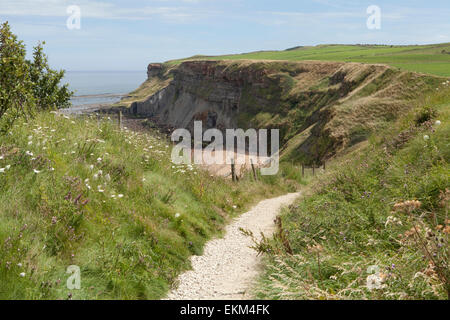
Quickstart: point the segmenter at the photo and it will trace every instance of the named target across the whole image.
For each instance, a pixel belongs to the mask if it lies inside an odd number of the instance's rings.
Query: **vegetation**
[[[54,109],[69,106],[72,93],[68,89],[68,85],[60,86],[60,82],[64,75],[64,71],[57,71],[53,70],[49,67],[46,55],[43,52],[42,43],[34,48],[33,57],[33,61],[29,61],[25,59],[26,53],[25,47],[22,41],[18,41],[17,37],[11,31],[8,21],[0,26],[0,132],[6,132],[11,124],[20,116],[28,117],[33,115],[36,111]]]
[[[64,299],[69,295],[77,299],[153,299],[163,297],[180,271],[189,268],[189,255],[201,253],[205,241],[218,234],[229,219],[258,199],[292,190],[277,177],[272,181],[256,183],[246,176],[238,185],[220,178],[215,178],[190,166],[172,166],[170,159],[170,147],[166,141],[147,134],[118,130],[117,125],[106,119],[98,122],[94,119],[73,119],[57,114],[39,113],[34,120],[19,119],[8,134],[0,137],[0,283],[0,299]],[[82,290],[69,291],[66,286],[66,270],[71,264],[81,267]]]
[[[400,119],[384,131],[372,136],[370,141],[341,159],[336,160],[333,168],[317,182],[313,184],[305,196],[283,213],[278,225],[278,233],[274,239],[265,239],[255,245],[255,249],[266,254],[266,269],[255,292],[257,298],[272,299],[448,299],[450,291],[449,245],[450,223],[448,215],[450,192],[449,178],[450,174],[448,139],[450,132],[450,81],[446,81],[437,93],[420,102],[418,108]]]
[[[278,60],[297,61],[310,60],[333,61],[387,64],[404,70],[431,74],[441,76],[450,76],[450,43],[439,44],[420,46],[400,46],[378,45],[321,45],[314,47],[301,47],[290,49],[283,51],[264,51],[241,54],[220,56],[197,56],[186,59],[169,61],[168,64],[177,64],[183,61],[190,60],[203,60],[207,59],[220,60]]]

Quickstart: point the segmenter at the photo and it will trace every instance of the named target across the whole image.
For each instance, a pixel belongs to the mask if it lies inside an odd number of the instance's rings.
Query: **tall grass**
[[[221,233],[226,222],[260,198],[274,196],[293,188],[278,177],[270,183],[254,182],[246,176],[237,184],[210,175],[191,166],[174,166],[170,160],[170,147],[165,139],[149,134],[118,130],[117,125],[107,119],[98,121],[94,118],[71,118],[58,114],[42,113],[28,123],[23,120],[18,121],[7,135],[0,136],[0,299],[157,299],[165,295],[180,272],[189,268],[189,256],[201,253],[205,241]],[[69,276],[66,272],[70,264],[81,268],[81,290],[69,290],[65,284]]]
[[[256,297],[267,299],[449,299],[449,244],[450,222],[448,215],[450,195],[449,139],[450,133],[450,89],[439,88],[437,93],[422,100],[418,109],[404,116],[388,129],[373,136],[369,145],[356,151],[337,163],[331,171],[316,183],[310,192],[282,215],[277,236],[259,249],[267,253],[267,263],[265,272],[255,290]]]

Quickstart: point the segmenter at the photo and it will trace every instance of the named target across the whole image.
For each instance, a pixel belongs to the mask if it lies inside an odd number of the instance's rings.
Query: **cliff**
[[[406,110],[414,106],[411,102],[419,94],[431,89],[439,82],[440,78],[401,71],[384,65],[374,65],[354,63],[306,61],[300,62],[270,61],[244,61],[187,61],[178,65],[150,64],[148,68],[148,80],[126,100],[127,106],[126,112],[133,115],[148,117],[158,124],[175,128],[186,128],[192,130],[194,121],[201,120],[205,129],[214,127],[223,130],[227,128],[279,128],[284,160],[318,162],[346,148],[364,140],[374,130],[395,119]]]

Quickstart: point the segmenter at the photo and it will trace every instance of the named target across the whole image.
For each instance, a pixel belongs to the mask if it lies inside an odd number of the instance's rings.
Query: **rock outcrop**
[[[147,72],[148,78],[159,76],[163,73],[164,67],[163,69],[163,64],[159,63],[151,63],[153,64],[149,64],[148,67]]]

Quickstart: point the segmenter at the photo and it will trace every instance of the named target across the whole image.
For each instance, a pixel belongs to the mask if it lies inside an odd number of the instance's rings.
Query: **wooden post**
[[[313,162],[312,166],[313,172],[313,176],[315,176],[315,163]]]
[[[123,129],[122,128],[122,112],[120,109],[118,116],[118,122],[119,130]]]
[[[235,182],[236,180],[235,164],[234,160],[235,159],[231,158],[231,167],[232,181]]]
[[[302,164],[302,177],[306,176],[305,175],[305,171],[304,164]]]
[[[250,159],[252,169],[253,173],[253,174],[255,181],[259,181],[258,180],[255,167],[253,161],[253,159]]]
[[[326,168],[326,163],[324,159],[323,165],[323,169],[325,172]]]

